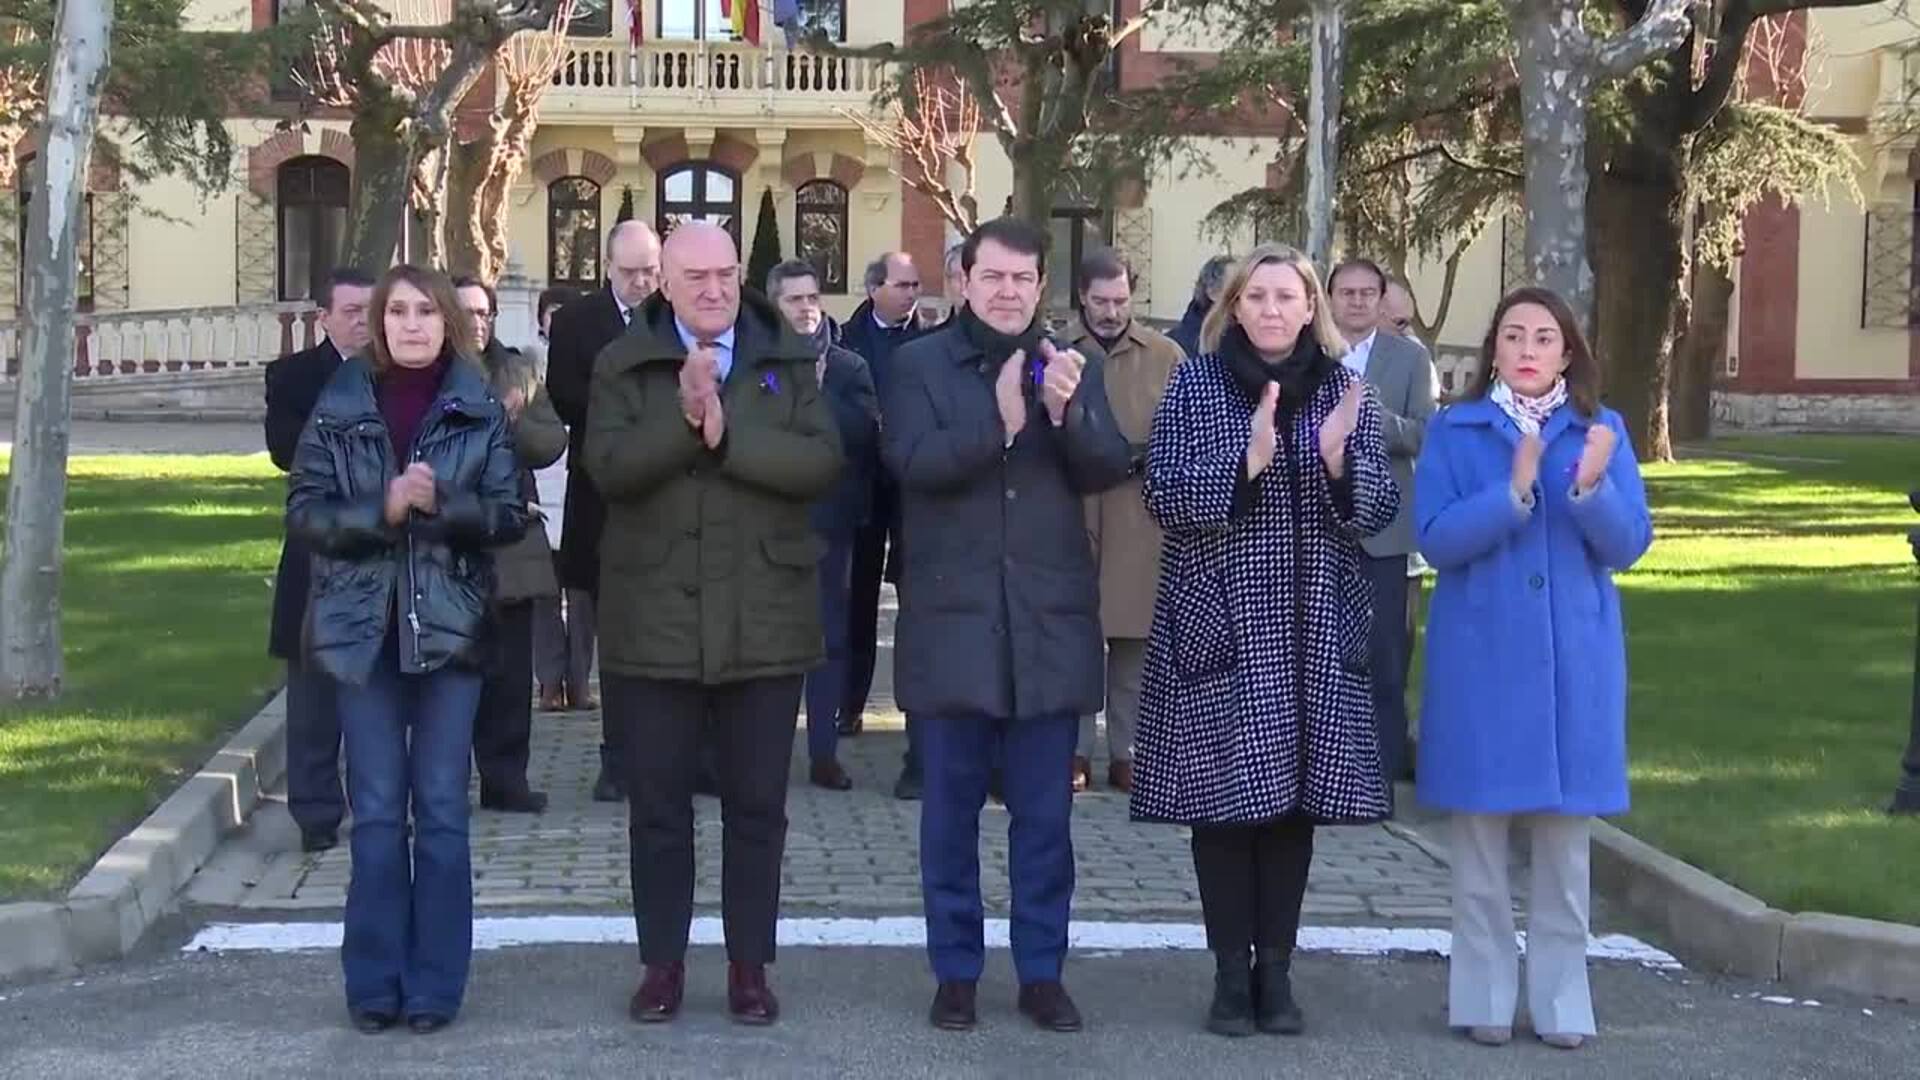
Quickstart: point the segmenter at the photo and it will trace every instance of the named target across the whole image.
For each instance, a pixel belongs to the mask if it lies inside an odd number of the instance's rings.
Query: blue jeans
[[[468,823],[469,754],[483,677],[477,672],[447,668],[422,676],[400,674],[395,651],[388,648],[364,687],[341,683],[338,692],[353,823],[350,838],[352,869],[346,904],[342,961],[348,1007],[380,1013],[453,1017],[460,1007],[468,974],[472,941],[472,891]],[[407,830],[411,810],[411,851]]]
[[[1075,870],[1071,838],[1071,761],[1078,735],[1078,716],[1067,713],[1009,720],[976,715],[915,714],[914,721],[922,735],[924,786],[920,825],[920,855],[929,955],[936,978],[941,981],[977,981],[984,965],[984,912],[980,888],[979,821],[994,766],[1001,767],[1002,792],[1009,815],[1009,871],[1012,903],[1010,937],[1016,973],[1022,985],[1059,980],[1064,962]]]
[[[827,656],[824,662],[806,675],[804,692],[809,758],[813,762],[831,761],[837,756],[837,720],[846,700],[849,675],[849,645],[851,580],[853,537],[851,533],[823,533],[828,549],[819,562],[820,609]]]

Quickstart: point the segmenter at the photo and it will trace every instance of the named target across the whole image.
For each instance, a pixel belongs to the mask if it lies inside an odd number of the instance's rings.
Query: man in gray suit
[[[1436,409],[1437,391],[1433,364],[1424,346],[1383,326],[1383,303],[1389,282],[1383,270],[1370,260],[1352,259],[1337,265],[1329,279],[1334,322],[1351,347],[1342,362],[1377,389],[1393,476],[1400,489],[1400,511],[1387,530],[1362,541],[1374,605],[1370,656],[1376,724],[1380,735],[1383,768],[1390,781],[1407,777],[1411,766],[1405,693],[1413,645],[1404,614],[1408,605],[1408,556],[1415,549],[1411,516],[1414,461],[1420,451],[1427,422]]]

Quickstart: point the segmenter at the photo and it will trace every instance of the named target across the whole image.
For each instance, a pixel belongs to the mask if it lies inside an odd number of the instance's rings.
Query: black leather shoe
[[[969,981],[952,981],[939,983],[929,1013],[929,1020],[935,1028],[948,1031],[971,1031],[977,1024],[976,1001],[976,983]]]
[[[921,777],[903,771],[893,788],[893,794],[896,799],[903,801],[918,801],[922,798],[923,784]]]
[[[1051,981],[1023,985],[1019,991],[1018,1009],[1042,1030],[1054,1032],[1077,1032],[1083,1029],[1083,1019],[1061,982]]]
[[[834,791],[846,791],[851,789],[854,784],[844,768],[837,760],[828,759],[811,763],[809,773],[809,780],[815,786]]]
[[[452,1017],[431,1013],[424,1013],[414,1015],[408,1018],[408,1027],[414,1034],[423,1035],[435,1033],[447,1027],[452,1021]]]
[[[538,814],[544,812],[549,803],[548,796],[543,792],[523,788],[517,790],[498,792],[482,791],[479,804],[483,809],[501,812]]]
[[[355,1029],[364,1034],[379,1034],[391,1028],[397,1023],[398,1017],[394,1014],[362,1009],[350,1009],[350,1021]]]
[[[608,747],[602,745],[600,755],[601,759],[599,772],[592,789],[592,799],[597,802],[618,802],[626,800],[626,792],[619,775],[619,771]]]
[[[864,728],[864,717],[862,713],[848,711],[842,713],[836,724],[837,735],[844,737],[854,737],[860,735]]]
[[[339,840],[337,829],[321,829],[307,830],[303,829],[301,833],[301,849],[304,853],[315,854],[330,850],[338,846]]]
[[[1262,949],[1257,951],[1252,973],[1253,997],[1256,1023],[1260,1031],[1271,1034],[1298,1035],[1304,1031],[1304,1016],[1291,994],[1288,952],[1280,949]]]

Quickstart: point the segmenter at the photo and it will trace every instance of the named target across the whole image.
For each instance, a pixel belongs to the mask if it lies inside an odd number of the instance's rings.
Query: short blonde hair
[[[1346,354],[1348,346],[1331,322],[1329,300],[1321,279],[1311,261],[1302,252],[1290,246],[1275,243],[1258,246],[1236,265],[1225,281],[1219,298],[1207,315],[1202,326],[1200,344],[1205,353],[1217,352],[1228,328],[1237,322],[1234,310],[1255,271],[1263,266],[1277,264],[1289,266],[1297,272],[1305,284],[1313,311],[1310,325],[1320,345],[1330,358],[1338,359]]]

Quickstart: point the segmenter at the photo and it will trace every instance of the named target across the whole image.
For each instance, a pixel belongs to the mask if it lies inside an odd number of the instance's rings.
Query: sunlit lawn
[[[1920,485],[1920,439],[1807,437],[1723,441],[1701,450],[1828,459],[1839,464],[1768,458],[1697,457],[1646,470],[1656,521],[1656,546],[1635,572],[1624,577],[1632,678],[1630,734],[1634,809],[1620,824],[1640,837],[1786,910],[1818,910],[1920,923],[1920,819],[1891,819],[1885,814],[1908,731],[1917,598],[1915,566],[1904,534],[1920,520],[1908,507],[1906,491]]]
[[[66,650],[66,693],[52,706],[0,709],[0,900],[49,897],[63,892],[107,846],[138,821],[256,710],[276,681],[277,665],[264,654],[270,582],[278,550],[284,482],[263,455],[203,457],[102,456],[74,458],[67,524],[63,622]],[[0,480],[8,456],[0,450]]]

